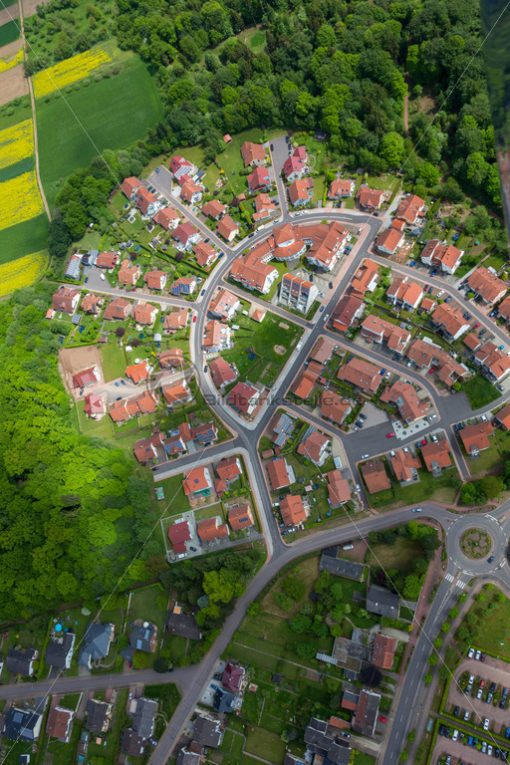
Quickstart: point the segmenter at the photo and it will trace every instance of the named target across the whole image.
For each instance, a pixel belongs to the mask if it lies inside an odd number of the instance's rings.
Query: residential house
[[[237,664],[228,661],[225,667],[222,677],[222,685],[224,689],[234,694],[238,694],[241,690],[243,681],[245,677],[245,668]]]
[[[305,163],[294,153],[287,158],[283,165],[283,172],[286,182],[293,182],[301,178],[307,169]]]
[[[473,353],[477,350],[483,345],[482,341],[475,332],[470,332],[463,338],[463,342],[466,347]]]
[[[204,215],[213,219],[217,221],[225,214],[228,208],[217,199],[214,199],[204,204],[202,211]]]
[[[193,251],[198,265],[202,268],[208,268],[219,258],[219,254],[210,243],[200,240],[195,246]]]
[[[204,189],[201,185],[191,180],[187,180],[181,187],[181,199],[186,202],[192,205],[198,204],[202,198]]]
[[[340,298],[332,314],[331,323],[334,329],[341,332],[346,332],[352,327],[356,325],[359,319],[363,316],[365,305],[362,299],[353,295],[345,295]]]
[[[191,430],[191,437],[203,446],[207,446],[216,441],[218,437],[216,425],[211,420],[211,422],[195,426]]]
[[[319,412],[322,417],[333,422],[338,425],[342,425],[346,418],[352,410],[352,402],[344,398],[333,391],[328,390],[323,392],[319,401]]]
[[[191,162],[180,155],[175,155],[171,158],[169,167],[176,181],[179,182],[184,177],[192,177],[197,172],[197,168]]]
[[[117,253],[109,252],[102,252],[97,255],[95,266],[99,268],[107,270],[111,272],[118,263],[119,261],[119,256]]]
[[[246,289],[253,290],[266,294],[270,291],[272,285],[279,275],[276,268],[266,263],[260,262],[253,263],[249,254],[235,259],[231,267],[229,276],[234,280],[241,283]]]
[[[85,295],[80,306],[85,313],[90,314],[97,316],[100,311],[100,307],[104,304],[104,299],[102,296],[98,296],[93,293],[88,293],[90,294]]]
[[[191,529],[189,521],[180,521],[169,526],[167,533],[169,539],[172,545],[173,551],[176,555],[187,553],[187,548],[186,543],[192,539]]]
[[[320,466],[324,463],[328,455],[328,448],[330,444],[330,439],[311,425],[306,431],[298,446],[298,453],[313,462],[315,465]]]
[[[176,347],[162,352],[158,356],[158,360],[161,368],[167,369],[168,368],[173,370],[182,367],[184,364],[184,358],[183,349]]]
[[[263,145],[247,141],[242,144],[241,153],[245,167],[263,167],[266,162],[266,153]]]
[[[187,220],[177,226],[172,233],[172,237],[177,243],[177,248],[183,250],[189,250],[201,239],[201,235]]]
[[[74,288],[61,285],[53,295],[52,300],[52,307],[55,312],[60,312],[72,314],[77,310],[80,299],[80,291]]]
[[[216,517],[204,519],[197,523],[197,533],[199,538],[202,543],[207,542],[213,542],[217,540],[224,539],[229,537],[229,532],[227,526],[218,515]]]
[[[320,370],[318,370],[307,368],[303,368],[296,378],[291,388],[291,391],[294,395],[303,400],[307,400],[312,393],[315,385],[319,378]]]
[[[461,262],[464,252],[453,245],[448,245],[445,240],[442,242],[438,239],[429,239],[421,253],[420,258],[423,263],[437,269],[449,274],[454,274]]]
[[[350,288],[352,293],[358,297],[364,297],[366,292],[374,292],[375,289],[379,280],[378,271],[379,267],[377,263],[369,259],[365,259],[355,274],[351,282]]]
[[[229,326],[216,320],[207,321],[206,330],[203,346],[208,353],[214,353],[226,350],[231,347],[231,330]]]
[[[225,289],[219,289],[215,296],[209,305],[209,313],[214,317],[224,321],[231,321],[242,306],[237,296]]]
[[[188,295],[192,295],[197,289],[198,285],[197,281],[195,277],[180,277],[173,282],[170,288],[171,294],[175,296]]]
[[[464,318],[463,311],[459,308],[448,303],[441,303],[434,311],[431,316],[431,320],[436,327],[446,340],[453,341],[459,339],[462,335],[470,329],[470,323]]]
[[[7,671],[11,672],[13,676],[18,675],[24,677],[31,677],[34,673],[34,663],[37,659],[39,654],[37,649],[27,648],[17,649],[11,646],[8,652],[5,663],[5,667]]]
[[[405,238],[402,231],[392,226],[392,227],[386,229],[380,233],[376,240],[375,246],[378,251],[386,255],[394,255],[397,251],[405,243]]]
[[[100,375],[98,367],[95,365],[72,375],[72,384],[73,388],[78,388],[82,389],[91,385],[96,385],[100,380]]]
[[[254,522],[251,509],[248,503],[243,503],[229,509],[228,514],[228,521],[230,526],[233,531],[243,530],[253,526]]]
[[[271,199],[267,193],[260,193],[254,198],[255,212],[252,219],[256,222],[269,218],[276,210],[276,204]]]
[[[339,469],[335,469],[325,474],[328,484],[328,499],[330,506],[334,509],[339,507],[347,502],[351,500],[351,490],[348,482],[342,475],[341,471]]]
[[[158,210],[162,205],[156,196],[144,186],[139,186],[135,192],[135,204],[144,217],[152,218]]]
[[[369,493],[374,494],[391,488],[391,482],[387,474],[384,463],[381,459],[372,459],[361,465],[361,473]]]
[[[54,705],[52,704],[49,711],[47,720],[46,729],[49,737],[55,738],[64,743],[69,743],[71,732],[72,722],[74,715],[74,710],[70,710],[60,706],[58,704]]]
[[[106,320],[119,321],[125,320],[130,314],[132,310],[132,303],[124,298],[119,297],[113,299],[106,307],[103,318]]]
[[[293,207],[302,207],[312,200],[314,183],[311,177],[301,178],[292,182],[288,188],[289,199]]]
[[[499,278],[493,269],[481,266],[469,275],[467,282],[469,289],[486,304],[492,304],[497,302],[506,295],[507,287],[506,282]]]
[[[417,309],[421,302],[424,294],[421,285],[409,279],[409,277],[396,276],[392,280],[392,282],[386,293],[386,299],[392,304],[407,311],[411,311]]]
[[[500,409],[494,416],[494,418],[498,424],[502,427],[503,430],[510,430],[510,404],[508,404]]]
[[[224,726],[222,722],[201,712],[195,720],[193,724],[193,740],[203,746],[218,748],[222,743],[224,732]]]
[[[282,456],[267,463],[267,469],[271,490],[276,491],[294,484],[296,480],[293,468]]]
[[[209,369],[215,386],[221,390],[227,385],[231,384],[233,382],[238,378],[239,374],[235,365],[227,362],[221,357],[212,360],[209,364]]]
[[[503,318],[507,325],[510,319],[510,295],[501,302],[497,308],[498,318]],[[82,306],[83,308],[83,301]]]
[[[233,456],[231,457],[221,459],[216,465],[215,469],[218,476],[225,484],[227,489],[229,489],[232,483],[238,480],[242,474],[242,469],[239,457]]]
[[[271,427],[271,439],[277,447],[282,448],[287,442],[292,434],[295,425],[293,420],[288,414],[281,412],[276,415],[274,423]]]
[[[338,545],[323,549],[320,560],[320,571],[327,571],[334,575],[343,577],[360,582],[364,579],[365,572],[365,568],[364,564],[354,562],[340,558],[338,558],[339,546]],[[330,471],[333,473],[336,471]]]
[[[221,236],[228,242],[232,242],[239,233],[239,226],[232,218],[229,214],[225,214],[218,223],[216,231]]]
[[[344,726],[338,724],[340,718],[332,717],[329,722],[312,717],[304,732],[304,738],[307,748],[307,757],[303,758],[292,756],[289,762],[285,760],[283,765],[299,765],[303,762],[325,763],[323,765],[348,765],[351,761],[351,748],[348,740],[340,735]]]
[[[162,387],[162,392],[166,403],[170,407],[187,403],[193,399],[193,395],[187,384],[186,380],[184,379],[180,382],[168,385]]]
[[[371,660],[372,664],[382,670],[392,670],[394,662],[395,654],[398,642],[396,638],[386,636],[381,634],[377,634],[373,642]]]
[[[100,394],[89,394],[84,397],[84,412],[90,419],[100,420],[106,413],[106,399],[104,395]]]
[[[371,395],[375,394],[382,382],[382,377],[380,374],[380,369],[374,365],[361,359],[354,357],[348,361],[345,365],[341,366],[337,374],[337,379],[349,383],[354,386]]]
[[[443,468],[447,468],[451,466],[450,450],[448,441],[446,439],[436,442],[431,441],[422,446],[421,449],[422,456],[428,471],[435,475],[441,474]]]
[[[338,344],[334,341],[321,335],[321,337],[319,337],[312,350],[309,357],[312,360],[318,363],[322,366],[325,366],[330,360],[333,354],[338,347]]]
[[[141,180],[136,177],[132,176],[123,180],[121,186],[121,190],[128,199],[132,202],[136,202],[136,193],[137,189],[143,185]]]
[[[434,370],[439,380],[447,386],[451,388],[457,380],[461,381],[469,377],[470,372],[464,364],[458,362],[447,352],[440,346],[434,343],[427,337],[420,339],[415,339],[411,344],[406,351],[407,357],[417,366],[421,368],[430,369],[434,364]]]
[[[228,394],[227,401],[230,406],[240,413],[249,417],[252,415],[259,403],[262,392],[262,389],[257,388],[249,382],[238,382]]]
[[[328,190],[328,199],[333,200],[338,200],[352,196],[354,193],[355,184],[354,180],[349,179],[335,178],[331,183]]]
[[[192,498],[203,497],[209,496],[212,490],[213,484],[210,473],[209,468],[205,467],[197,467],[187,473],[183,482],[183,490],[185,495]]]
[[[179,309],[175,310],[165,316],[163,327],[165,334],[172,334],[177,331],[186,327],[188,318],[188,310],[184,307]]]
[[[141,270],[139,266],[131,263],[128,259],[124,259],[118,272],[118,285],[128,285],[135,286],[141,275]]]
[[[385,342],[390,350],[397,353],[402,354],[405,350],[411,339],[411,334],[408,330],[370,313],[364,320],[361,327],[361,334],[366,340],[380,344]]]
[[[256,167],[247,177],[247,181],[250,192],[254,193],[261,191],[267,192],[271,188],[272,184],[268,168],[264,166],[265,167]]]
[[[175,228],[179,225],[180,217],[178,213],[172,208],[167,206],[157,211],[153,219],[153,221],[167,231],[176,229]]]
[[[121,753],[135,757],[145,754],[146,742],[142,737],[138,736],[132,728],[122,730],[121,741]],[[200,762],[199,758],[198,762]]]
[[[337,222],[333,222],[328,225],[324,224],[320,224],[318,233],[316,226],[307,227],[301,227],[303,232],[310,231],[311,244],[306,256],[307,261],[313,266],[328,271],[332,270],[350,237],[349,230]],[[307,240],[308,234],[304,233],[304,239]]]
[[[315,284],[307,280],[300,278],[289,273],[285,273],[283,277],[280,287],[278,302],[285,307],[293,309],[305,314],[309,311],[318,295],[318,290]]]
[[[123,399],[120,401],[114,401],[110,406],[109,413],[113,421],[117,423],[122,423],[140,414],[154,414],[157,408],[158,400],[154,392],[145,390],[136,397],[129,399]]]
[[[158,645],[158,626],[151,622],[139,619],[129,624],[131,630],[129,636],[129,647],[123,651],[123,655],[128,655],[128,658],[132,658],[136,650],[146,653],[154,653]],[[139,704],[144,699],[138,699]]]
[[[494,429],[492,423],[488,421],[483,421],[465,426],[459,433],[462,443],[467,454],[471,456],[478,456],[480,452],[490,447],[489,437],[494,433]]]
[[[73,654],[76,635],[72,632],[66,632],[62,631],[52,633],[45,652],[45,663],[54,668],[60,670],[70,669]]]
[[[168,457],[174,456],[183,455],[188,451],[188,446],[192,440],[191,431],[188,422],[183,422],[178,427],[173,429],[168,432],[168,437],[164,441],[164,448]]]
[[[420,400],[416,390],[412,384],[411,384],[400,379],[384,390],[380,400],[384,403],[389,403],[395,405],[398,409],[401,418],[406,425],[424,417],[427,412],[429,407],[426,400]]]
[[[301,495],[295,495],[287,494],[280,503],[280,509],[282,520],[285,526],[297,526],[305,522],[308,516],[308,511],[304,504]]]
[[[165,624],[165,630],[174,636],[183,637],[190,640],[202,640],[202,634],[196,620],[194,613],[184,613],[182,608],[176,601],[173,610],[169,611]]]
[[[114,638],[115,626],[113,623],[90,623],[87,627],[84,637],[82,641],[78,658],[78,664],[91,670],[92,661],[96,661],[107,657],[110,649],[110,646]]]
[[[195,742],[192,742],[187,745],[181,747],[177,754],[176,761],[176,765],[200,765],[203,761],[203,748]]]
[[[391,619],[399,619],[400,599],[398,595],[383,587],[376,585],[371,585],[368,589],[366,600],[366,609],[369,613],[373,613]]]
[[[5,738],[15,742],[21,741],[29,743],[32,743],[38,740],[40,735],[43,716],[40,712],[32,708],[20,709],[14,705],[7,710],[3,723],[3,734]]]
[[[380,694],[370,690],[364,689],[360,691],[358,704],[352,722],[352,729],[364,736],[372,737],[374,735],[379,709],[381,698]]]
[[[108,731],[113,711],[113,705],[108,702],[95,699],[88,699],[86,705],[87,719],[85,725],[86,729],[95,735],[100,736]]]
[[[424,218],[425,210],[425,201],[417,195],[411,194],[407,194],[401,201],[395,214],[395,217],[402,220],[410,226],[415,226]]]
[[[489,340],[480,348],[474,353],[474,361],[481,369],[486,376],[493,382],[499,383],[510,373],[510,359],[506,350],[497,346]]]
[[[149,437],[140,439],[136,441],[133,448],[135,457],[141,465],[145,465],[156,462],[158,458],[158,450],[162,450],[164,439],[163,433],[156,428],[154,432]]]
[[[128,366],[125,371],[125,375],[135,384],[139,384],[141,382],[148,381],[150,374],[150,368],[146,359],[144,361]]]
[[[163,290],[166,285],[167,281],[167,274],[161,270],[155,269],[146,272],[144,276],[144,281],[149,289],[158,290]]]
[[[363,210],[371,211],[379,209],[384,199],[384,192],[381,190],[371,188],[364,184],[363,184],[358,188],[357,197],[358,204]]]
[[[409,448],[406,448],[391,452],[389,461],[395,476],[402,486],[419,481],[419,476],[418,471],[421,467],[421,463],[418,457],[411,452]]]
[[[151,326],[153,325],[156,319],[159,308],[158,307],[148,303],[137,303],[133,310],[133,318],[136,323],[140,325]]]

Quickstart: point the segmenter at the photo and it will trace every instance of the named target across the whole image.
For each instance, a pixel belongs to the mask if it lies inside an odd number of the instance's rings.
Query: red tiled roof
[[[425,462],[427,469],[431,472],[435,464],[440,468],[449,467],[451,463],[449,446],[447,440],[443,440],[436,443],[432,441],[421,447],[422,456]]]
[[[476,293],[480,295],[486,302],[491,303],[495,302],[501,298],[506,292],[507,288],[506,283],[498,277],[494,273],[483,266],[481,266],[468,277],[468,286]]]
[[[339,469],[335,469],[326,473],[325,476],[328,482],[328,491],[330,504],[334,507],[339,504],[345,503],[351,499],[351,492],[349,484],[347,480],[343,478],[341,471]]]
[[[372,459],[361,466],[361,472],[369,493],[374,494],[387,489],[391,489],[391,482],[386,472],[384,464],[381,459]]]
[[[234,370],[233,366],[219,356],[218,358],[212,360],[209,364],[210,371],[215,385],[219,388],[236,380],[238,376],[238,372]]]
[[[370,208],[379,208],[382,202],[384,192],[381,190],[373,189],[365,185],[361,185],[358,190],[357,197],[360,206]]]
[[[340,368],[337,374],[338,379],[349,383],[371,393],[375,393],[378,389],[382,381],[379,368],[370,363],[358,358],[352,358],[348,363]]]
[[[107,305],[104,314],[104,319],[113,320],[123,320],[130,314],[132,307],[132,303],[122,298],[116,298]]]
[[[173,208],[169,207],[164,207],[157,212],[154,216],[153,221],[157,224],[162,226],[165,230],[169,230],[174,222],[179,220],[180,218],[177,212]]]
[[[186,551],[186,547],[185,542],[191,539],[191,535],[188,521],[182,521],[169,526],[168,531],[168,537],[172,545],[174,552],[178,554]]]
[[[245,141],[241,148],[241,152],[244,162],[246,168],[254,161],[265,162],[265,150],[262,144],[257,144],[249,141]]]
[[[477,452],[484,450],[490,447],[489,436],[493,434],[494,428],[490,422],[486,421],[465,426],[459,433],[461,439],[466,453],[470,455]]]
[[[254,525],[251,509],[248,503],[246,503],[230,509],[228,513],[228,521],[231,527],[234,531],[243,529]]]
[[[309,369],[304,368],[296,379],[291,389],[292,393],[305,401],[311,394],[318,379],[319,374]]]
[[[233,220],[229,214],[227,214],[218,222],[217,229],[217,233],[221,235],[223,238],[228,239],[234,232],[237,234],[239,230],[238,224]]]
[[[300,495],[286,495],[280,503],[280,510],[283,523],[287,526],[297,525],[304,522],[307,517],[307,513]]]
[[[401,246],[404,241],[404,237],[401,231],[400,231],[392,227],[384,230],[378,237],[376,241],[376,246],[388,252],[393,253]]]
[[[320,407],[319,411],[321,416],[334,422],[341,425],[352,409],[352,402],[336,393],[329,390],[322,393],[320,400]]]
[[[409,194],[401,200],[400,204],[395,215],[396,218],[400,218],[402,219],[411,225],[415,223],[420,214],[422,213],[425,203],[423,199],[413,194]]]
[[[213,541],[216,539],[224,538],[229,536],[228,527],[216,517],[202,520],[197,523],[197,531],[199,538],[203,541]]]
[[[146,360],[142,361],[142,362],[128,366],[125,371],[126,376],[128,377],[136,384],[140,382],[149,378],[149,372],[148,365]]]
[[[167,275],[164,271],[156,270],[147,271],[144,276],[144,280],[147,285],[149,289],[163,289],[167,279]]]
[[[378,634],[375,639],[372,654],[372,664],[384,670],[391,670],[393,666],[395,652],[397,645],[397,639]]]
[[[281,457],[271,461],[267,464],[267,469],[270,483],[273,490],[277,490],[289,486],[291,482],[291,478],[287,469],[286,460],[282,457]]]

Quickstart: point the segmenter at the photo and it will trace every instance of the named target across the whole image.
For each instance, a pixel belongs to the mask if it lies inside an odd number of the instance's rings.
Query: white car
[[[454,729],[452,737],[452,741],[457,741],[459,735],[459,731],[458,729]]]
[[[487,754],[488,756],[492,756],[493,752],[493,748],[492,744],[489,744],[487,748]]]
[[[369,456],[369,454],[363,454],[365,455],[361,455],[361,459],[363,460],[368,458]]]
[[[422,508],[418,508],[420,507],[416,508],[412,508],[411,512],[412,511],[414,513],[420,513],[422,512]]]
[[[479,701],[482,697],[483,693],[483,689],[481,688],[480,687],[477,691],[476,697]]]
[[[475,658],[477,661],[480,660],[481,655],[481,651],[476,649]]]
[[[484,718],[483,725],[483,730],[486,731],[489,729],[489,722],[490,724],[489,718]]]
[[[469,710],[466,710],[464,714],[464,721],[468,721],[470,717],[470,713],[471,714]]]
[[[468,682],[471,685],[473,685],[475,679],[473,674],[470,674]]]
[[[470,659],[472,659],[475,653],[473,648],[471,647],[468,652],[467,657]]]

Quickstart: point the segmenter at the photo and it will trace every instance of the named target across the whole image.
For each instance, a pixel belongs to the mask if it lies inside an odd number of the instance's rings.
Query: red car
[[[473,327],[473,329],[476,329],[480,327],[481,326],[480,322],[477,322]]]
[[[194,324],[197,320],[197,316],[195,314],[193,317],[193,322]]]
[[[394,432],[390,432],[388,433],[387,433],[386,437],[389,438],[396,436]]]
[[[385,723],[387,722],[387,718],[381,715],[379,715],[378,718],[379,721]]]
[[[424,446],[422,445],[426,445],[426,441],[425,439],[421,441],[421,445]]]

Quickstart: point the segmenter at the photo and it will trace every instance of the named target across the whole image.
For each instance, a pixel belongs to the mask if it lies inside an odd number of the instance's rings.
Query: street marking
[[[452,582],[454,580],[454,576],[452,574],[448,573],[445,576],[445,578],[447,581]]]
[[[456,587],[460,588],[461,590],[465,588],[466,584],[466,583],[461,580],[460,580],[456,583]]]

